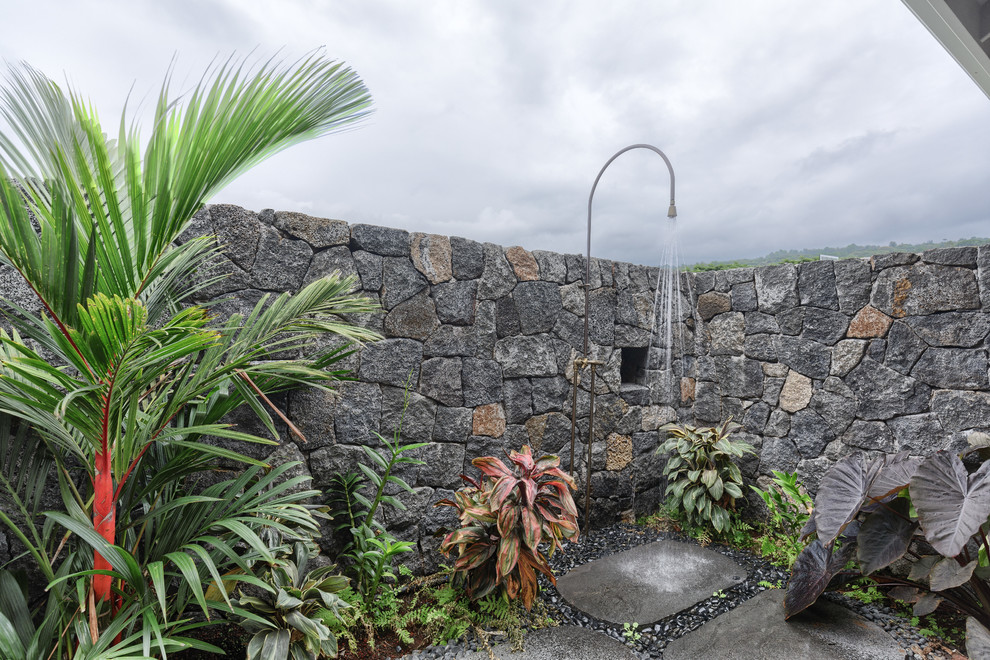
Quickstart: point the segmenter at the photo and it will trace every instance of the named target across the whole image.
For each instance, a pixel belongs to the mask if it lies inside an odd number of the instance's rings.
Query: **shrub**
[[[242,615],[242,627],[254,634],[247,647],[247,660],[277,660],[298,659],[315,660],[320,657],[335,657],[337,653],[337,640],[323,620],[329,612],[337,614],[340,609],[348,606],[337,594],[347,586],[349,579],[333,573],[336,568],[333,564],[308,571],[309,549],[306,543],[296,541],[291,557],[281,556],[252,584],[263,589],[260,595],[242,595],[233,602],[235,612]]]
[[[663,471],[668,480],[666,492],[672,507],[683,512],[688,523],[710,524],[719,534],[731,529],[731,513],[735,508],[735,500],[742,497],[742,477],[740,469],[732,460],[747,453],[755,454],[753,447],[746,442],[730,440],[729,435],[742,426],[730,420],[716,427],[696,427],[688,425],[668,424],[660,429],[667,433],[667,438],[657,450],[657,454],[670,454]]]
[[[576,507],[569,491],[575,487],[572,478],[558,468],[560,458],[548,454],[534,461],[529,446],[523,446],[521,452],[512,451],[509,455],[513,470],[496,457],[478,457],[471,462],[484,473],[479,481],[461,474],[467,485],[457,492],[454,500],[441,500],[435,506],[454,506],[458,511],[462,527],[447,534],[439,549],[448,556],[455,548],[458,554],[454,567],[453,584],[464,586],[471,600],[477,600],[500,588],[507,599],[520,598],[529,611],[538,590],[537,570],[556,583],[546,558],[537,546],[544,541],[549,542],[551,555],[563,539],[577,539],[579,532]]]
[[[786,619],[811,606],[826,588],[835,587],[851,575],[871,576],[880,585],[898,587],[891,595],[914,604],[915,615],[922,616],[933,611],[945,600],[967,615],[967,643],[971,657],[980,657],[976,647],[990,639],[986,629],[990,622],[990,592],[987,529],[990,512],[990,461],[970,473],[959,456],[942,451],[927,458],[912,458],[903,453],[870,461],[857,454],[840,460],[825,474],[816,497],[814,511],[802,534],[815,537],[796,560],[784,603]],[[875,575],[877,571],[907,556],[913,565],[907,578]],[[915,555],[916,548],[930,547],[935,554]],[[848,561],[854,560],[858,571],[844,571]],[[912,548],[913,542],[927,541]]]
[[[758,541],[760,554],[765,557],[790,567],[796,559],[803,547],[800,537],[800,532],[806,523],[813,509],[813,501],[799,484],[796,473],[773,471],[772,484],[765,490],[751,485],[752,490],[762,499],[768,508],[769,518],[761,527]]]

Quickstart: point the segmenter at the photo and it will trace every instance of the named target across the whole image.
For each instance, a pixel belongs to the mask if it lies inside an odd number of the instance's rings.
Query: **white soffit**
[[[990,7],[987,0],[902,0],[907,6],[949,52],[971,77],[985,94],[990,98]]]

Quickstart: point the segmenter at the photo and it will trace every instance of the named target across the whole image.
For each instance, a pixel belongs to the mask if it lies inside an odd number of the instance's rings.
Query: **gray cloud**
[[[584,252],[587,195],[600,166],[622,146],[639,142],[654,143],[671,157],[677,177],[680,240],[686,261],[757,256],[776,249],[959,237],[988,232],[986,172],[990,171],[990,103],[901,3],[755,1],[740,3],[688,0],[659,3],[546,2],[465,0],[344,2],[186,1],[152,4],[104,0],[54,13],[22,3],[6,10],[2,58],[28,61],[59,79],[63,71],[101,110],[105,125],[114,126],[130,86],[146,115],[172,56],[179,89],[194,84],[209,61],[233,52],[298,56],[320,45],[358,70],[375,97],[377,112],[361,129],[292,148],[236,181],[216,199],[255,208],[274,207],[541,249]],[[611,166],[595,195],[594,255],[653,264],[660,254],[668,185],[661,160],[645,152],[625,155]]]

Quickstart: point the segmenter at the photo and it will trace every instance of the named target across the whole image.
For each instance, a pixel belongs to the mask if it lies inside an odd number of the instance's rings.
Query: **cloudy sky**
[[[619,148],[649,142],[666,152],[676,173],[679,241],[684,262],[759,256],[777,249],[990,236],[990,101],[899,0],[748,0],[559,1],[553,0],[310,0],[220,0],[39,2],[0,0],[5,20],[0,55],[6,62],[26,61],[58,80],[67,79],[97,107],[106,126],[115,126],[128,91],[147,113],[173,57],[177,87],[188,90],[213,59],[234,53],[296,57],[320,46],[358,71],[374,95],[376,111],[359,129],[295,147],[254,169],[215,198],[256,210],[272,208],[561,252],[585,252],[587,195],[600,168]],[[606,172],[594,197],[593,255],[655,265],[661,250],[669,187],[667,168],[655,154],[641,149],[622,155]]]

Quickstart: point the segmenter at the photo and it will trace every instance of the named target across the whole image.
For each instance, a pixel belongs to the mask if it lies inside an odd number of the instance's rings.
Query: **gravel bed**
[[[713,596],[653,624],[639,626],[640,638],[634,642],[626,640],[623,625],[601,620],[574,609],[566,603],[554,586],[541,575],[541,597],[552,619],[561,625],[575,625],[597,630],[624,643],[643,659],[662,658],[665,647],[672,641],[690,632],[769,588],[767,584],[785,584],[790,573],[752,554],[712,543],[709,548],[732,559],[747,570],[747,579],[733,588],[724,590],[724,597]],[[549,560],[555,576],[560,577],[572,569],[585,563],[658,540],[695,541],[678,533],[661,532],[630,524],[619,524],[583,535],[579,544],[567,544]],[[856,611],[888,632],[906,652],[905,660],[939,660],[951,658],[949,653],[931,649],[929,640],[923,636],[905,619],[887,607],[867,604],[834,592],[827,592],[824,597]],[[469,651],[479,650],[478,641],[470,634],[463,639],[441,646],[419,650],[405,656],[402,660],[456,660]],[[491,640],[502,645],[506,640],[496,635]]]

